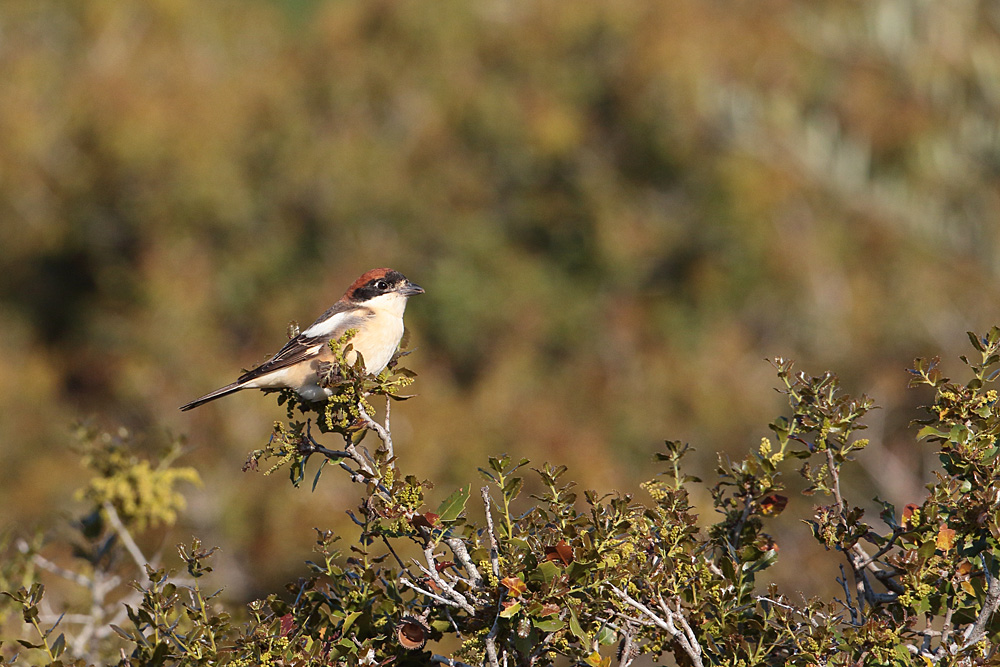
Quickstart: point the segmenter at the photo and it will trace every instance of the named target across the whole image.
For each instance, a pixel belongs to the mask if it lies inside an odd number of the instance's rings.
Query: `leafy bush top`
[[[0,661],[60,664],[187,665],[429,664],[551,665],[562,657],[587,666],[630,665],[638,655],[671,656],[678,665],[954,665],[993,664],[1000,627],[994,615],[1000,603],[1000,486],[996,463],[1000,426],[994,382],[1000,372],[1000,329],[970,337],[977,355],[964,359],[971,377],[963,384],[941,377],[936,360],[916,359],[910,383],[936,390],[917,437],[937,447],[942,465],[923,503],[898,510],[885,501],[876,526],[844,495],[841,479],[868,440],[859,436],[873,400],[844,393],[835,374],[805,375],[781,358],[772,361],[792,410],[769,425],[773,434],[739,461],[720,460],[711,494],[719,519],[702,530],[687,488],[702,481],[683,472],[687,444],[668,440],[657,458],[663,470],[642,486],[647,497],[577,490],[563,466],[492,456],[481,471],[485,486],[462,485],[431,509],[425,503],[432,485],[404,473],[393,449],[390,406],[414,377],[395,362],[374,379],[345,364],[329,379],[337,393],[324,405],[307,405],[284,393],[289,419],[276,424],[267,446],[250,454],[246,469],[288,470],[292,483],[299,486],[313,457],[322,461],[311,484],[338,468],[363,490],[358,506],[348,510],[358,530],[348,541],[319,528],[308,575],[243,610],[225,610],[200,583],[213,554],[197,540],[177,549],[187,573],[173,573],[141,553],[131,535],[155,522],[170,524],[184,505],[175,485],[198,480],[194,470],[172,467],[173,457],[154,464],[130,454],[126,438],[85,432],[85,458],[94,473],[79,496],[92,507],[77,523],[74,554],[67,564],[52,561],[42,544],[10,538],[0,574],[5,626],[12,627],[10,612],[17,609],[36,637],[16,640],[23,652]],[[795,602],[781,591],[757,584],[759,572],[780,565],[777,546],[764,529],[786,506],[781,473],[792,467],[809,482],[805,492],[822,499],[808,525],[814,540],[843,555],[842,599]],[[57,613],[44,598],[43,579],[55,575],[84,589],[87,601]],[[386,398],[383,421],[376,421],[373,397]],[[349,335],[333,345],[339,355],[349,348]],[[374,452],[362,446],[367,434],[374,433]],[[541,491],[526,498],[525,478]]]

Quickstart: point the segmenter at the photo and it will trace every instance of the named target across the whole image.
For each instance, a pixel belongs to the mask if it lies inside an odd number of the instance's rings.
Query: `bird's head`
[[[408,297],[424,293],[424,289],[410,281],[399,272],[389,268],[377,268],[369,271],[360,276],[348,289],[343,298],[357,305],[371,305],[384,301],[388,302],[401,300],[405,302]]]

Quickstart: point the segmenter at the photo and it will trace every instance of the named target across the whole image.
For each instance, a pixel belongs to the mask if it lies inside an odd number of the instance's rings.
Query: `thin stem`
[[[112,526],[122,541],[130,555],[138,567],[140,571],[145,571],[146,566],[149,565],[155,568],[155,563],[150,562],[142,553],[126,527],[121,520],[114,506],[109,502],[105,501],[102,506]]]
[[[482,498],[484,503],[488,534],[491,544],[490,557],[493,574],[498,580],[500,572],[498,553],[498,543],[493,522],[489,492],[489,487],[485,486],[481,489]]]

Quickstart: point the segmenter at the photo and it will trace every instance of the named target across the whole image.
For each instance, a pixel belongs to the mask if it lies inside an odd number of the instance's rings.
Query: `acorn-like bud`
[[[402,618],[395,628],[396,636],[399,643],[404,649],[411,650],[421,650],[426,644],[430,629],[426,622],[422,619],[411,615],[407,615]]]

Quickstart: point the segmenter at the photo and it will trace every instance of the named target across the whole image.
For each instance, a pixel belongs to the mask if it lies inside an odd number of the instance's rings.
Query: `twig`
[[[965,633],[963,649],[967,648],[976,644],[986,636],[986,628],[992,616],[1000,606],[1000,579],[993,577],[984,562],[983,572],[988,581],[987,594],[980,613],[975,622]]]
[[[494,524],[491,511],[491,506],[488,486],[481,487],[481,492],[484,504],[487,526],[487,530],[491,545],[490,557],[493,574],[498,580],[500,573],[498,551],[498,543],[495,532]]]
[[[897,525],[887,542],[877,551],[873,555],[869,556],[865,550],[859,545],[855,543],[854,547],[863,558],[856,564],[860,568],[868,568],[875,572],[884,571],[880,568],[872,568],[876,561],[892,549],[895,545],[895,541],[902,535],[907,532],[907,529]]]
[[[31,556],[33,562],[38,566],[63,578],[73,582],[85,588],[90,588],[92,584],[92,580],[84,575],[65,569],[49,560],[39,554],[36,553]],[[19,551],[24,554],[30,553],[30,548],[27,542],[23,540],[18,540],[17,545]]]
[[[852,601],[851,593],[846,580],[846,571],[845,573],[842,563],[840,566],[841,573],[841,577],[837,578],[838,583],[840,583],[845,593],[846,602],[844,604],[850,613],[853,626],[854,625],[859,625],[859,612]]]
[[[465,544],[460,538],[448,538],[443,541],[449,546],[456,559],[463,568],[473,588],[481,588],[483,585],[483,579],[475,565],[472,561]]]
[[[458,603],[438,595],[419,586],[402,576],[399,580],[400,584],[408,587],[443,604],[456,607],[462,607]]]
[[[455,659],[437,654],[433,654],[430,659],[432,663],[448,665],[450,667],[471,667],[471,666]]]
[[[433,551],[434,547],[434,543],[428,543],[424,550],[424,554],[428,564],[429,568],[414,560],[420,570],[432,579],[437,586],[441,589],[465,611],[471,615],[476,613],[475,609],[464,596],[442,578],[437,571],[436,564],[436,560]]]
[[[491,667],[499,667],[499,661],[495,641],[498,630],[500,616],[498,611],[493,624],[485,639],[485,647],[487,658]],[[498,602],[498,608],[502,605],[503,595]]]
[[[141,572],[144,572],[147,565],[155,568],[156,563],[150,561],[144,556],[132,537],[130,533],[121,520],[113,505],[109,502],[105,501],[102,505],[112,526],[122,541]]]
[[[385,535],[381,535],[384,544],[400,566],[401,570],[405,570],[406,567],[398,555]]]
[[[818,627],[819,625],[816,620],[804,613],[801,609],[764,596],[759,595],[754,598],[758,603],[765,602],[799,615],[808,620],[814,627]],[[826,620],[828,616],[822,612],[814,611],[813,615]]]
[[[947,651],[947,645],[950,641],[953,629],[952,622],[952,618],[954,611],[953,607],[948,607],[942,627],[941,637],[940,650]]]
[[[618,630],[623,636],[618,649],[618,657],[620,667],[629,667],[637,656],[637,652],[633,644],[632,630],[628,623]]]
[[[676,610],[671,610],[662,598],[658,596],[658,603],[666,618],[662,618],[648,607],[630,596],[625,592],[613,585],[609,584],[612,591],[627,604],[642,613],[657,626],[669,633],[680,645],[696,667],[702,667],[702,649],[681,610],[680,601],[676,602]],[[675,622],[681,625],[681,630],[676,627]]]
[[[365,409],[363,401],[359,401],[358,406],[358,411],[362,420],[369,429],[373,430],[383,443],[387,451],[388,456],[387,458],[391,461],[394,457],[392,438],[387,426],[383,426],[377,422],[369,415]],[[388,425],[388,405],[386,419]]]

